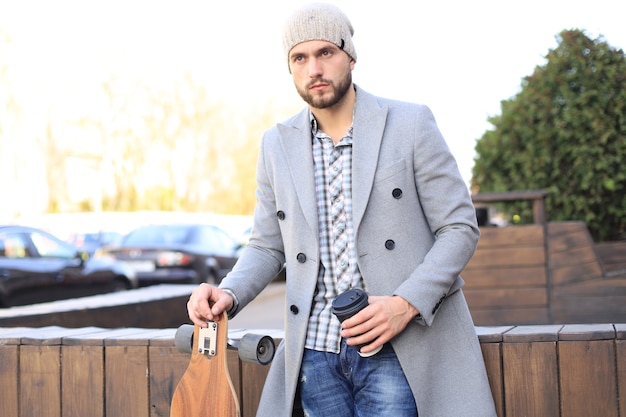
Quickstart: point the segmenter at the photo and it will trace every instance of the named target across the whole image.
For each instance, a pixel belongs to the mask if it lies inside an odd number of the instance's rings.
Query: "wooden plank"
[[[242,375],[242,369],[237,350],[233,349],[229,349],[227,357],[227,364],[233,385],[235,389],[236,394],[239,399],[240,403],[240,407],[242,414],[246,415],[246,408],[242,401],[242,395],[244,382]],[[233,333],[229,333],[229,336]]]
[[[124,400],[127,404],[131,402],[138,407],[142,407],[143,414],[129,414],[139,416],[148,415],[153,412],[153,404],[159,402],[163,408],[162,400],[154,401],[151,396],[151,388],[150,384],[152,372],[149,359],[149,348],[152,338],[169,337],[173,346],[174,329],[136,329],[136,331],[113,338],[105,338],[105,349],[107,362],[110,356],[125,355],[127,364],[130,362],[132,366],[128,369],[121,372],[132,372],[135,381],[127,381],[125,378],[124,383],[128,382],[135,388],[132,394],[126,394]],[[110,397],[117,397],[119,393],[111,393],[109,389],[111,385],[107,384],[106,405],[107,403],[107,414],[109,414],[109,403],[114,402],[116,407],[120,407],[119,402],[114,399],[110,401]],[[121,409],[128,409],[128,405],[121,405]],[[182,371],[186,368],[186,364]],[[120,372],[119,368],[116,372]]]
[[[504,389],[502,363],[502,347],[501,343],[482,343],[481,347],[492,395],[495,404],[496,410],[498,416],[504,416]]]
[[[62,346],[62,388],[62,417],[82,417],[86,416],[99,417],[105,417],[104,398],[104,355],[102,346]]]
[[[240,360],[236,349],[233,349],[229,354],[232,352],[232,356],[229,356],[229,367],[233,381],[237,380],[238,392],[242,413],[242,417],[253,417],[256,413],[267,374],[269,371],[269,366],[261,365],[255,362],[251,363]],[[284,330],[272,329],[234,329],[229,332],[229,337],[235,340],[241,339],[246,333],[251,333],[265,335],[272,337],[276,347],[284,337]]]
[[[622,323],[620,324],[615,324],[616,334],[616,353],[618,392],[619,398],[622,399],[619,403],[619,416],[626,416],[626,323]]]
[[[470,308],[507,308],[534,307],[542,307],[547,306],[548,302],[547,291],[545,287],[539,287],[537,288],[503,288],[481,289],[464,289],[464,293]]]
[[[69,329],[57,326],[49,326],[23,332],[21,339],[19,374],[19,393],[20,417],[40,416],[44,415],[51,417],[61,416],[61,346],[63,336],[83,333],[93,329]]]
[[[151,338],[149,348],[150,388],[150,417],[156,417],[169,416],[172,397],[175,389],[186,369],[189,363],[190,355],[186,353],[182,353],[177,350],[174,345],[174,337],[175,329],[172,329],[171,335],[167,335]]]
[[[19,372],[19,399],[20,417],[61,417],[61,410],[60,345],[51,346],[45,345],[22,345],[20,349]]]
[[[102,329],[99,331],[94,331],[92,332],[66,336],[62,338],[63,345],[83,345],[104,346],[106,343],[112,345],[116,343],[117,338],[122,339],[130,335],[137,335],[137,333],[146,331],[145,329],[131,328],[118,328],[116,329]],[[148,343],[144,341],[143,344]]]
[[[472,194],[471,197],[475,203],[512,201],[523,200],[541,200],[548,194],[547,190],[540,189],[538,190],[510,191],[500,192],[487,192]]]
[[[0,416],[19,416],[19,411],[18,384],[16,383],[18,380],[19,370],[18,366],[19,362],[19,346],[15,344],[0,343],[0,385],[1,389],[0,412]]]
[[[588,263],[598,263],[593,246],[588,245],[579,247],[578,247],[559,252],[550,251],[550,260],[549,265],[551,269],[553,269],[575,265],[580,265]]]
[[[85,393],[85,395],[78,396],[74,394],[73,390],[64,390],[62,394],[62,403],[63,417],[72,416],[80,417],[85,415],[94,416],[112,415],[106,408],[107,404],[105,354],[104,343],[107,338],[111,339],[137,333],[138,329],[129,328],[113,329],[96,328],[83,328],[65,335],[62,340],[63,344],[62,352],[68,351],[67,358],[63,355],[63,370],[62,375],[65,386],[78,386],[77,390]],[[109,384],[117,384],[117,381],[108,381]]]
[[[105,417],[104,400],[105,395],[104,384],[104,352],[103,343],[100,335],[106,334],[107,330],[102,328],[92,327],[94,328],[82,328],[80,332],[71,332],[62,338],[61,356],[62,360],[61,377],[63,390],[61,394],[62,400],[62,417],[79,417],[86,416]],[[94,340],[99,340],[95,344]]]
[[[475,326],[475,330],[481,344],[484,343],[501,343],[503,340],[503,334],[508,332],[514,328],[514,326],[508,325],[501,326]]]
[[[626,322],[626,295],[617,291],[622,289],[616,287],[614,295],[596,295],[592,294],[584,295],[554,294],[552,302],[552,309],[553,321],[564,323],[611,323]]]
[[[544,227],[540,225],[522,225],[520,226],[510,226],[499,228],[481,228],[481,237],[478,243],[477,250],[487,249],[494,247],[519,246],[545,246],[545,238]]]
[[[547,274],[545,266],[531,266],[529,267],[519,267],[515,268],[509,267],[502,267],[466,268],[461,275],[466,283],[464,290],[468,288],[512,287],[538,287],[547,285]]]
[[[503,343],[503,352],[504,383],[505,395],[505,416],[559,416],[559,398],[556,342],[523,342],[521,343]]]
[[[563,223],[550,223],[548,227],[549,233],[549,267],[553,284],[557,286],[599,278],[603,276],[604,272],[596,254],[595,245],[584,222],[565,222]]]
[[[505,308],[483,309],[470,307],[470,311],[475,324],[479,326],[487,326],[502,325],[506,324],[511,325],[536,324],[549,324],[549,320],[547,307],[541,308],[523,308],[511,309]]]
[[[595,244],[596,251],[600,258],[607,263],[611,263],[626,262],[626,240],[622,240],[620,241],[603,242]]]
[[[506,343],[522,343],[545,342],[557,342],[559,339],[559,332],[563,329],[563,325],[553,324],[548,325],[530,325],[516,326],[510,330],[503,334],[503,341]]]
[[[588,241],[582,233],[579,234],[576,234],[560,236],[550,236],[548,239],[548,250],[551,255],[556,254],[560,254],[567,253],[570,251],[589,247],[593,248],[593,241]]]
[[[626,270],[626,240],[620,241],[599,243],[595,245],[595,250],[600,262],[606,271],[611,271]]]
[[[552,241],[561,240],[559,241],[565,243],[569,242],[575,245],[580,242],[583,235],[591,239],[588,229],[585,223],[581,221],[562,221],[558,222],[551,222],[547,223],[548,238]]]
[[[585,323],[590,324],[594,323],[618,321],[622,322],[626,322],[626,313],[617,313],[613,311],[606,311],[600,308],[598,303],[592,307],[594,308],[584,306],[582,307],[588,311],[585,313],[576,311],[574,308],[564,309],[554,309],[553,312],[554,321],[571,324],[580,323]],[[622,303],[626,303],[626,299],[622,299]]]
[[[602,278],[603,272],[599,263],[594,260],[590,262],[577,264],[570,264],[566,266],[561,266],[557,268],[550,268],[551,275],[553,284],[556,286],[563,286],[572,283],[582,282]]]
[[[0,385],[1,389],[0,410],[0,416],[19,416],[19,358],[21,338],[22,334],[30,329],[24,328],[0,328]]]
[[[243,382],[241,396],[242,417],[252,417],[256,414],[265,380],[269,371],[269,366],[264,366],[259,364],[244,362],[240,362],[241,368],[242,380]]]
[[[91,327],[70,329],[58,326],[46,326],[48,327],[34,328],[23,332],[23,336],[21,338],[21,344],[30,345],[38,345],[47,346],[60,345],[65,337],[69,337],[86,333],[97,331],[98,328]]]
[[[148,340],[142,336],[141,330],[135,330],[135,333],[130,333],[125,336],[105,339],[105,388],[106,394],[105,403],[107,415],[127,415],[135,417],[149,417],[149,392],[148,387],[149,383]]]
[[[558,363],[560,372],[561,402],[562,415],[570,417],[585,417],[589,416],[618,417],[618,409],[615,361],[615,345],[613,340],[584,340],[582,341],[560,341],[558,345]]]
[[[495,405],[497,416],[504,417],[504,387],[502,363],[502,334],[511,329],[511,326],[502,326],[498,327],[477,327],[476,331],[479,338],[488,378]]]
[[[609,323],[603,323],[599,324],[572,324],[564,325],[559,332],[559,341],[579,341],[602,340],[614,340],[616,337],[615,327]]]
[[[554,295],[558,296],[579,297],[608,297],[613,296],[626,295],[626,279],[622,279],[618,278],[614,279],[610,278],[605,278],[603,279],[597,279],[573,284],[555,289]]]
[[[626,340],[616,340],[617,363],[618,385],[619,383],[618,392],[619,398],[626,399]],[[626,416],[626,400],[621,400],[619,406],[619,416]]]
[[[476,251],[474,255],[467,264],[466,268],[504,267],[518,267],[546,265],[546,255],[543,247],[533,246],[520,246],[518,247],[512,247],[492,248]]]

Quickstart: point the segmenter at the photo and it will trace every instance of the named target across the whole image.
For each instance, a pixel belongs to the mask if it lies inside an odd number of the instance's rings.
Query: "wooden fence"
[[[464,289],[475,323],[479,325],[572,323],[626,322],[626,270],[609,269],[614,265],[622,265],[617,262],[608,265],[603,263],[584,223],[580,222],[550,222],[545,225],[528,225],[481,229],[482,236],[475,254],[461,274],[467,283]],[[622,256],[626,256],[626,244],[621,244]],[[609,249],[617,253],[616,244]]]
[[[535,224],[501,227],[481,227],[481,235],[476,252],[461,274],[466,282],[464,290],[475,324],[479,325],[626,322],[626,242],[596,245],[593,241],[585,223],[577,221],[557,222],[546,222],[544,204],[545,190],[519,192],[478,194],[471,196],[477,205],[505,201],[532,200]]]
[[[174,346],[175,329],[148,329],[130,328],[106,329],[94,327],[70,328],[53,326],[40,328],[0,328],[0,415],[4,417],[152,417],[169,416],[169,407],[173,392],[187,365],[189,356],[177,351]],[[590,324],[586,325],[560,325],[477,327],[487,371],[499,417],[535,416],[548,417],[626,417],[626,324]],[[269,367],[240,362],[235,351],[229,351],[229,366],[242,407],[242,417],[253,417]],[[272,336],[278,339],[282,337],[281,331],[272,331]]]

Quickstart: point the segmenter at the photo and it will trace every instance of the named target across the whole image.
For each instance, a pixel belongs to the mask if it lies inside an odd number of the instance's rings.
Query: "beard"
[[[306,103],[313,108],[320,109],[324,109],[332,107],[341,101],[349,90],[349,89],[352,84],[351,72],[347,72],[346,76],[345,76],[336,83],[330,80],[322,79],[317,79],[310,82],[305,89],[301,89],[296,85],[297,92]],[[332,94],[328,97],[310,93],[309,86],[318,82],[327,83],[332,89]]]

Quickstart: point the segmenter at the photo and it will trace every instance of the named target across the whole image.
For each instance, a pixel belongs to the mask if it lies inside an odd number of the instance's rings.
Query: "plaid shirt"
[[[364,288],[364,284],[357,265],[354,238],[354,228],[352,216],[352,196],[351,192],[352,172],[352,125],[338,144],[334,145],[332,139],[318,128],[316,120],[310,113],[313,147],[313,155],[319,231],[320,253],[320,266],[318,276],[317,285],[307,331],[306,348],[321,351],[339,353],[341,340],[340,333],[341,328],[339,320],[331,313],[332,300],[340,293],[352,287]],[[336,259],[333,253],[332,236],[333,225],[332,221],[328,174],[330,156],[332,152],[340,152],[342,171],[342,191],[344,199],[344,208],[347,220],[346,231],[348,238],[349,267],[341,276],[337,276],[336,269]]]

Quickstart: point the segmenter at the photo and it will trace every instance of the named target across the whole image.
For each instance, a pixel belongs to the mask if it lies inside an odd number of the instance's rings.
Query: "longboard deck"
[[[240,417],[240,405],[229,373],[227,361],[228,323],[227,315],[223,313],[218,321],[209,323],[209,327],[213,323],[217,324],[215,341],[201,340],[199,325],[194,327],[193,345],[190,362],[175,391],[172,399],[170,417]],[[215,349],[214,355],[200,352],[201,348],[211,342]]]

